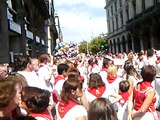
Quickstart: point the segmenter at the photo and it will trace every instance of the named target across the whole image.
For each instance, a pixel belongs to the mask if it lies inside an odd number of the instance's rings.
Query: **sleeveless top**
[[[134,109],[137,110],[139,110],[141,107],[145,99],[148,92],[150,91],[154,91],[153,87],[152,87],[151,83],[147,82],[140,82],[140,84],[139,82],[135,88],[134,86],[133,95],[133,96],[135,100],[135,105]],[[156,100],[155,96],[151,103],[149,109],[148,108],[147,112],[152,112],[150,111],[154,112],[155,110],[154,103],[155,105]],[[143,90],[145,91],[140,91]]]

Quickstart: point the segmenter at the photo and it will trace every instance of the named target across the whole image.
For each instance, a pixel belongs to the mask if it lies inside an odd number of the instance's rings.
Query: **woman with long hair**
[[[128,61],[125,61],[124,67],[125,73],[125,75],[123,76],[125,80],[127,80],[129,82],[130,86],[128,91],[129,93],[128,108],[128,119],[133,119],[131,117],[132,107],[132,103],[133,89],[139,81],[143,81],[141,79],[141,77],[136,70],[133,65],[131,61],[130,60],[126,60]]]
[[[78,99],[83,96],[82,87],[82,83],[81,81],[76,79],[77,78],[73,79],[74,78],[70,79],[69,79],[64,82],[61,93],[61,100],[58,102],[56,106],[57,120],[86,120],[87,118],[87,112],[84,106],[82,106],[80,101]]]
[[[138,82],[139,81],[141,80],[141,77],[136,70],[133,65],[131,61],[127,60],[126,62],[125,60],[124,68],[126,75],[125,73],[125,78],[124,79],[128,80],[130,84],[129,94],[130,93],[133,91],[133,88]]]

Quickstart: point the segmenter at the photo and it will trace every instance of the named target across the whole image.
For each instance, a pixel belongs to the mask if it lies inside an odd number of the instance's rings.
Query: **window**
[[[2,30],[1,31],[2,26],[1,22],[2,23],[1,21],[2,17],[1,14],[1,10],[0,13],[0,34]]]
[[[111,13],[113,16],[113,6],[111,6]]]
[[[157,4],[159,0],[154,0],[154,4]]]
[[[129,19],[129,6],[127,5],[125,9],[126,11],[126,18],[128,22]]]
[[[134,16],[136,16],[136,0],[132,0],[132,4],[134,12],[133,10],[134,13]]]
[[[112,26],[114,32],[114,20],[112,20]]]
[[[118,15],[115,16],[116,20],[116,27],[118,30]]]
[[[8,0],[7,3],[8,4],[7,11],[7,15],[8,19],[12,20],[16,22],[17,22],[17,15],[16,8],[17,2],[13,0]]]
[[[122,27],[124,23],[123,18],[123,12],[121,10],[120,15],[121,21]]]
[[[111,32],[111,27],[109,19],[108,22],[108,32]]]
[[[117,2],[116,0],[114,4],[116,5],[114,5],[115,7],[115,11],[117,11]]]
[[[110,17],[109,10],[108,8],[108,15],[107,13],[108,19]]]
[[[145,0],[142,0],[142,9],[144,12],[145,8]]]
[[[119,4],[121,8],[122,6],[122,0],[119,0]]]

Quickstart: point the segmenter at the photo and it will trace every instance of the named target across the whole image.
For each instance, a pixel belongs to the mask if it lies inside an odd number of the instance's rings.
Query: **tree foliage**
[[[83,41],[79,43],[79,52],[82,53],[87,53],[87,41]]]
[[[88,43],[88,47],[89,53],[93,54],[97,54],[98,52],[103,51],[107,49],[108,49],[108,47],[107,38],[104,36],[99,36],[95,38],[94,38]],[[87,53],[87,41],[82,41],[79,46],[79,52],[82,53],[80,52]]]

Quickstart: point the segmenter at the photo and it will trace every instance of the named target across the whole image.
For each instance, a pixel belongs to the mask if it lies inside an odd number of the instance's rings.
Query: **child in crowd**
[[[128,92],[130,85],[128,81],[121,81],[119,84],[119,88],[120,92],[118,93],[113,94],[112,96],[116,98],[113,100],[112,99],[112,103],[116,103],[118,106],[118,111],[117,116],[119,120],[126,120],[127,118],[127,113],[126,115],[127,111],[127,109],[129,94],[129,92]]]

